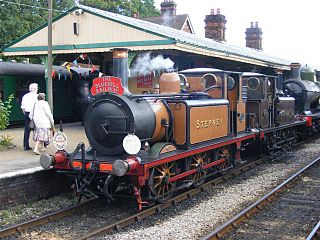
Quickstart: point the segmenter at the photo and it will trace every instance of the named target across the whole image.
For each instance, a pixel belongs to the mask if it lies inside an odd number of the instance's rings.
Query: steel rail
[[[25,221],[25,222],[17,224],[14,225],[0,230],[0,239],[4,237],[7,237],[21,232],[35,226],[46,224],[55,220],[60,219],[64,217],[69,216],[95,203],[99,199],[93,199],[84,203],[69,207],[65,209],[61,210],[41,216],[37,218]]]
[[[320,238],[320,220],[311,232],[306,239],[307,240],[315,240]]]
[[[202,240],[213,239],[219,239],[226,233],[230,230],[238,225],[242,221],[247,219],[253,214],[262,208],[262,206],[266,205],[267,203],[272,201],[279,193],[290,186],[290,184],[297,180],[306,170],[310,168],[316,164],[320,162],[320,157],[319,157],[290,177],[275,188],[267,194],[249,206],[232,218],[218,227],[212,232],[202,238]]]
[[[189,190],[184,194],[177,196],[173,198],[167,202],[153,207],[145,210],[132,216],[118,222],[107,226],[100,230],[95,230],[92,236],[100,235],[101,234],[110,232],[114,230],[119,230],[124,227],[129,226],[131,223],[138,222],[147,217],[159,213],[163,209],[167,208],[195,195],[209,187],[213,185],[216,185],[226,181],[234,176],[236,176],[247,170],[252,168],[257,165],[270,158],[270,156],[267,156],[254,161],[251,163],[243,165],[239,167],[235,168],[230,172],[221,177],[215,179],[206,183],[195,189]],[[28,229],[32,227],[41,225],[46,224],[52,221],[57,220],[64,217],[69,216],[74,213],[85,207],[92,202],[98,199],[93,199],[85,203],[70,207],[66,209],[48,214],[43,216],[20,223],[0,230],[0,238],[10,236],[19,233]],[[90,237],[90,234],[88,234],[80,239],[86,239]],[[305,142],[307,141],[301,141],[300,145]],[[154,214],[154,208],[156,212]],[[146,212],[150,210],[150,213]]]
[[[212,186],[217,185],[224,182],[233,177],[239,175],[244,172],[250,169],[266,160],[268,158],[264,157],[247,164],[233,169],[232,171],[222,176],[212,180],[204,184],[197,188],[192,189],[177,196],[171,199],[164,203],[156,205],[136,214],[112,224],[103,227],[95,230],[91,232],[84,236],[77,238],[81,240],[88,239],[100,235],[109,233],[113,231],[118,231],[125,227],[137,222],[140,223],[144,219],[148,217],[159,213],[163,210],[172,206],[176,206],[180,202],[181,202],[198,194],[208,188]]]

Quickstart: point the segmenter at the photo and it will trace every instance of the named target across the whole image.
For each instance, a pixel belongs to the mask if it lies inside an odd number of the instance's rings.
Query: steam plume
[[[130,74],[132,78],[133,77],[139,75],[147,75],[155,71],[165,70],[168,71],[173,69],[174,63],[170,58],[168,58],[164,59],[162,55],[159,55],[153,58],[150,57],[151,53],[149,52],[139,55],[133,66],[130,70]]]
[[[162,25],[169,27],[170,27],[171,16],[170,16],[168,12],[165,12],[162,16]]]

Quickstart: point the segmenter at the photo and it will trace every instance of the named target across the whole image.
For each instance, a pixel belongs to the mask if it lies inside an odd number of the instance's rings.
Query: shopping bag
[[[33,120],[30,120],[29,123],[29,128],[30,130],[34,130],[35,126],[35,124]]]

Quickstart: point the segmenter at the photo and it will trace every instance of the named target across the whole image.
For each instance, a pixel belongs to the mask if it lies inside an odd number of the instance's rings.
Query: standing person
[[[51,130],[49,129],[53,128],[54,124],[54,120],[49,105],[47,101],[45,101],[45,94],[43,93],[39,93],[38,96],[38,100],[34,106],[34,111],[32,111],[30,115],[30,119],[34,119],[33,120],[35,124],[35,128],[34,132],[33,139],[35,142],[34,153],[39,154],[40,154],[40,151],[44,151],[46,150],[44,144],[49,144],[52,138]]]
[[[34,106],[34,105],[37,100],[38,83],[31,83],[29,86],[29,93],[26,94],[22,97],[21,108],[23,112],[24,116],[25,123],[24,130],[24,138],[23,143],[24,151],[32,150],[29,144],[29,142],[30,131],[29,124],[30,120],[29,115]]]

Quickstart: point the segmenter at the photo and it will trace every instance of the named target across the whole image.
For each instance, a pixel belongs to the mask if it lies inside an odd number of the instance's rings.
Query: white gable
[[[95,48],[91,50],[96,52],[97,48],[102,48],[98,51],[105,51],[109,43],[111,48],[116,47],[113,45],[120,43],[125,43],[129,48],[131,43],[134,47],[137,42],[144,42],[145,46],[149,42],[167,40],[167,39],[140,29],[101,17],[84,11],[81,15],[77,16],[74,14],[70,13],[63,17],[53,23],[52,41],[52,45],[56,47],[53,51],[53,53],[66,53],[68,49],[74,45],[79,49],[81,45],[85,45],[84,49],[89,50],[86,48]],[[16,48],[35,47],[39,48],[38,51],[33,51],[29,54],[35,54],[47,51],[41,51],[40,47],[47,47],[48,33],[47,27],[45,27],[9,47],[10,48]],[[79,34],[74,34],[74,23],[77,23],[79,28]]]

